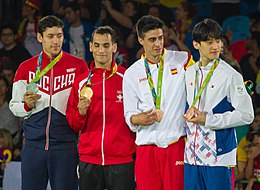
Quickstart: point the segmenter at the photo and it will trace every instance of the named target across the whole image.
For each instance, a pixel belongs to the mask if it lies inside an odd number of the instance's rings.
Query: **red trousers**
[[[166,148],[160,148],[155,145],[145,145],[137,147],[136,156],[135,171],[137,187],[138,190],[184,190],[184,149],[185,143],[184,138],[180,138],[178,141],[170,145]]]

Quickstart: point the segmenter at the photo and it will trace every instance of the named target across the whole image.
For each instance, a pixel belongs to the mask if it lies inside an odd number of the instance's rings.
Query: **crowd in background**
[[[187,1],[179,0],[144,0],[134,1],[112,0],[47,0],[27,0],[23,2],[19,0],[6,0],[0,2],[0,26],[1,24],[0,37],[0,128],[5,130],[0,132],[0,140],[7,135],[13,140],[0,142],[0,147],[7,146],[13,151],[13,160],[16,161],[20,159],[20,152],[23,143],[22,132],[22,119],[13,116],[8,107],[8,103],[11,98],[11,93],[12,83],[15,72],[21,63],[27,59],[41,53],[41,45],[37,39],[37,23],[42,16],[53,14],[64,20],[64,38],[63,50],[83,59],[90,65],[93,58],[89,50],[89,44],[92,33],[96,27],[104,25],[110,25],[117,33],[117,38],[118,50],[114,54],[114,58],[117,64],[127,68],[142,56],[143,51],[142,47],[138,42],[135,26],[137,20],[142,16],[148,14],[158,17],[165,22],[164,33],[164,45],[166,49],[187,51],[191,53],[195,61],[198,61],[198,52],[193,48],[191,31],[197,22],[206,17],[210,17],[215,19],[222,25],[225,35],[223,39],[223,49],[220,57],[228,63],[243,75],[245,81],[252,80],[254,93],[252,96],[255,109],[255,121],[249,126],[243,126],[237,127],[238,155],[237,180],[251,179],[252,175],[252,169],[248,168],[248,162],[257,157],[260,159],[260,142],[258,142],[258,137],[260,133],[249,133],[252,131],[256,131],[260,125],[260,76],[259,72],[260,64],[260,2],[256,0],[245,1],[247,0],[228,1],[220,3],[216,0],[209,1],[205,0],[191,0]],[[258,172],[255,176],[260,176]]]

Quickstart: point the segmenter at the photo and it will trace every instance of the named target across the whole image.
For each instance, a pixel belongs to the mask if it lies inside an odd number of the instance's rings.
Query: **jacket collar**
[[[101,68],[96,68],[95,65],[95,61],[93,60],[90,65],[90,69],[91,69],[93,73],[97,73],[102,72],[102,73],[106,70],[106,74],[110,75],[113,71],[113,68],[117,65],[114,59],[112,59],[111,69],[109,70],[105,69]]]

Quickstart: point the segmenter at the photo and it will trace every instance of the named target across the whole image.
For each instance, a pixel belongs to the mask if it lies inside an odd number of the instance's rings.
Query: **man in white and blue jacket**
[[[237,148],[236,136],[234,127],[249,124],[254,120],[254,113],[251,99],[245,88],[242,76],[227,63],[219,58],[221,47],[221,38],[223,34],[221,27],[217,22],[211,19],[205,19],[197,24],[193,30],[193,44],[200,54],[200,60],[195,64],[188,68],[185,74],[185,79],[187,95],[187,105],[189,108],[183,118],[187,121],[186,134],[187,132],[187,142],[186,142],[184,163],[185,163],[184,171],[185,175],[184,180],[184,190],[204,190],[208,189],[213,190],[230,190],[234,188],[234,165],[236,165],[236,146]]]

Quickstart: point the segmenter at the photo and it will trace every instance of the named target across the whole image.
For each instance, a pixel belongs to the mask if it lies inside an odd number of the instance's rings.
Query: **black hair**
[[[137,33],[138,37],[143,38],[144,38],[145,33],[151,30],[158,29],[162,29],[164,25],[164,22],[158,18],[151,15],[146,15],[142,17],[137,21],[136,28]]]
[[[137,11],[138,11],[139,5],[140,4],[136,1],[132,0],[129,0],[125,1],[125,4],[130,3],[134,6],[134,10]]]
[[[117,38],[117,36],[115,30],[111,27],[107,25],[103,26],[101,26],[95,29],[93,33],[92,34],[91,38],[91,42],[93,42],[94,35],[97,34],[103,35],[105,34],[109,34],[111,37],[113,45],[115,42],[116,44]]]
[[[64,30],[64,25],[62,21],[62,20],[57,17],[52,15],[49,15],[44,17],[39,21],[38,26],[38,31],[43,37],[43,32],[48,28],[49,28],[55,27],[62,28],[63,32]]]
[[[8,29],[12,30],[13,34],[17,34],[17,29],[13,24],[10,23],[2,25],[0,32],[1,34],[4,29]]]
[[[77,2],[73,1],[72,2],[68,2],[66,5],[65,3],[64,10],[67,8],[71,8],[74,12],[79,11],[80,11],[80,6]]]
[[[206,41],[212,39],[221,39],[223,36],[223,31],[220,25],[215,20],[207,18],[200,22],[196,24],[194,28],[193,29],[192,34],[193,40],[199,43],[202,41]]]

